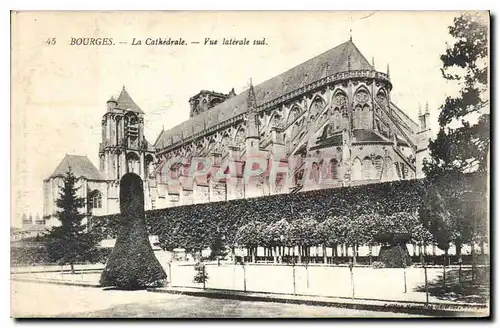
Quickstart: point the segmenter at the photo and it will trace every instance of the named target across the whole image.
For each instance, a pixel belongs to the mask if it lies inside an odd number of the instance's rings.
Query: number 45
[[[56,38],[48,38],[46,42],[48,45],[55,45],[56,43]]]

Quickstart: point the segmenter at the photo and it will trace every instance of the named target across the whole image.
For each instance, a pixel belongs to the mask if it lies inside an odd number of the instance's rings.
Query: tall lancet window
[[[331,175],[330,175],[332,180],[338,180],[339,178],[339,163],[337,159],[333,159],[330,161],[330,165]]]
[[[381,156],[377,156],[375,159],[375,173],[376,173],[374,178],[376,179],[380,179],[382,175],[382,173],[384,162],[383,158]]]

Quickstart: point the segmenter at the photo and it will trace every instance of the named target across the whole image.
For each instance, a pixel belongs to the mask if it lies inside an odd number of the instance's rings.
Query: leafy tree
[[[314,218],[308,217],[304,217],[296,220],[291,223],[289,238],[290,242],[299,247],[299,262],[301,262],[302,256],[306,257],[306,260],[308,260],[310,253],[310,247],[318,244],[318,237],[316,233],[317,231],[318,222]]]
[[[77,192],[80,188],[76,186],[77,180],[70,168],[64,177],[64,184],[60,189],[59,197],[56,202],[57,207],[61,210],[56,211],[56,216],[62,225],[53,227],[46,236],[48,253],[52,259],[57,261],[62,264],[70,264],[72,273],[74,273],[74,262],[90,260],[96,251],[97,239],[87,231],[87,227],[83,222],[86,216],[85,209],[85,198],[78,197]]]
[[[472,240],[485,231],[479,227],[485,226],[486,214],[478,208],[487,204],[479,201],[481,192],[474,191],[464,174],[475,172],[473,176],[482,184],[487,180],[488,163],[490,144],[490,118],[488,84],[488,23],[480,14],[465,13],[454,19],[453,25],[449,27],[449,33],[455,40],[454,44],[441,56],[443,77],[458,84],[461,89],[456,97],[448,96],[441,108],[439,119],[440,129],[435,140],[430,141],[429,147],[431,158],[424,162],[424,170],[430,181],[420,212],[422,221],[432,234],[439,247],[447,254],[450,242],[455,242],[458,255],[463,242]],[[472,213],[469,208],[475,208],[476,212]]]
[[[251,221],[238,229],[236,235],[235,240],[238,245],[245,246],[249,251],[252,258],[252,262],[255,262],[255,258],[257,251],[257,247],[263,244],[261,239],[263,235],[264,226],[261,222],[257,221]]]
[[[274,259],[276,262],[276,255],[279,254],[281,261],[281,257],[284,253],[284,246],[289,243],[288,241],[290,237],[290,229],[291,225],[286,219],[282,219],[278,221],[266,226],[262,231],[262,235],[261,239],[264,245],[268,247],[273,251]]]
[[[465,172],[473,170],[485,173],[487,169],[490,140],[490,122],[488,88],[488,26],[484,18],[478,14],[465,13],[454,19],[454,24],[449,27],[449,32],[456,42],[440,57],[443,65],[441,70],[444,78],[450,81],[455,81],[461,88],[457,97],[447,97],[439,115],[439,123],[440,129],[436,139],[430,142],[429,146],[431,159],[424,164],[424,170],[428,177],[432,178],[445,175],[449,172]],[[472,123],[472,117],[478,118],[476,123]],[[459,127],[452,127],[458,123]]]
[[[339,233],[337,230],[338,225],[336,221],[336,217],[331,217],[318,224],[316,229],[316,233],[318,240],[318,242],[322,244],[323,255],[323,259],[324,263],[327,263],[326,248],[331,246],[332,250],[333,256],[335,256],[336,246],[339,241]]]

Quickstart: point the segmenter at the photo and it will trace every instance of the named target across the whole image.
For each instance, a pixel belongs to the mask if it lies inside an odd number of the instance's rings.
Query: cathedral
[[[144,138],[144,114],[124,88],[118,98],[109,100],[102,121],[102,141],[99,147],[99,170],[84,156],[67,155],[49,178],[44,181],[44,219],[54,217],[58,188],[62,183],[62,177],[69,168],[81,179],[80,194],[88,200],[87,211],[94,216],[119,212],[118,193],[119,180],[126,172],[136,172],[144,181],[146,209],[151,209],[303,191],[315,189],[359,185],[423,177],[422,162],[428,154],[427,148],[430,131],[428,124],[429,109],[419,110],[419,123],[415,122],[391,100],[392,85],[388,66],[385,73],[377,71],[350,40],[256,86],[250,82],[249,89],[237,95],[234,89],[227,93],[203,90],[189,99],[190,119],[168,130],[162,131],[153,145]]]

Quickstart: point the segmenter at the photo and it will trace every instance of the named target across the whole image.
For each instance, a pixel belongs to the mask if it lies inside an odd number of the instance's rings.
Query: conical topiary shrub
[[[114,248],[101,275],[100,282],[102,287],[111,286],[126,289],[138,289],[157,285],[166,279],[167,275],[154,254],[149,241],[145,223],[143,182],[138,175],[131,173],[127,173],[122,178],[120,182],[120,197],[121,225],[117,240]]]
[[[380,249],[378,257],[378,261],[384,263],[384,266],[388,268],[403,268],[412,265],[412,260],[407,249],[406,244],[410,239],[410,235],[406,233],[381,233],[383,234],[378,234],[373,238],[377,241],[384,244]]]

